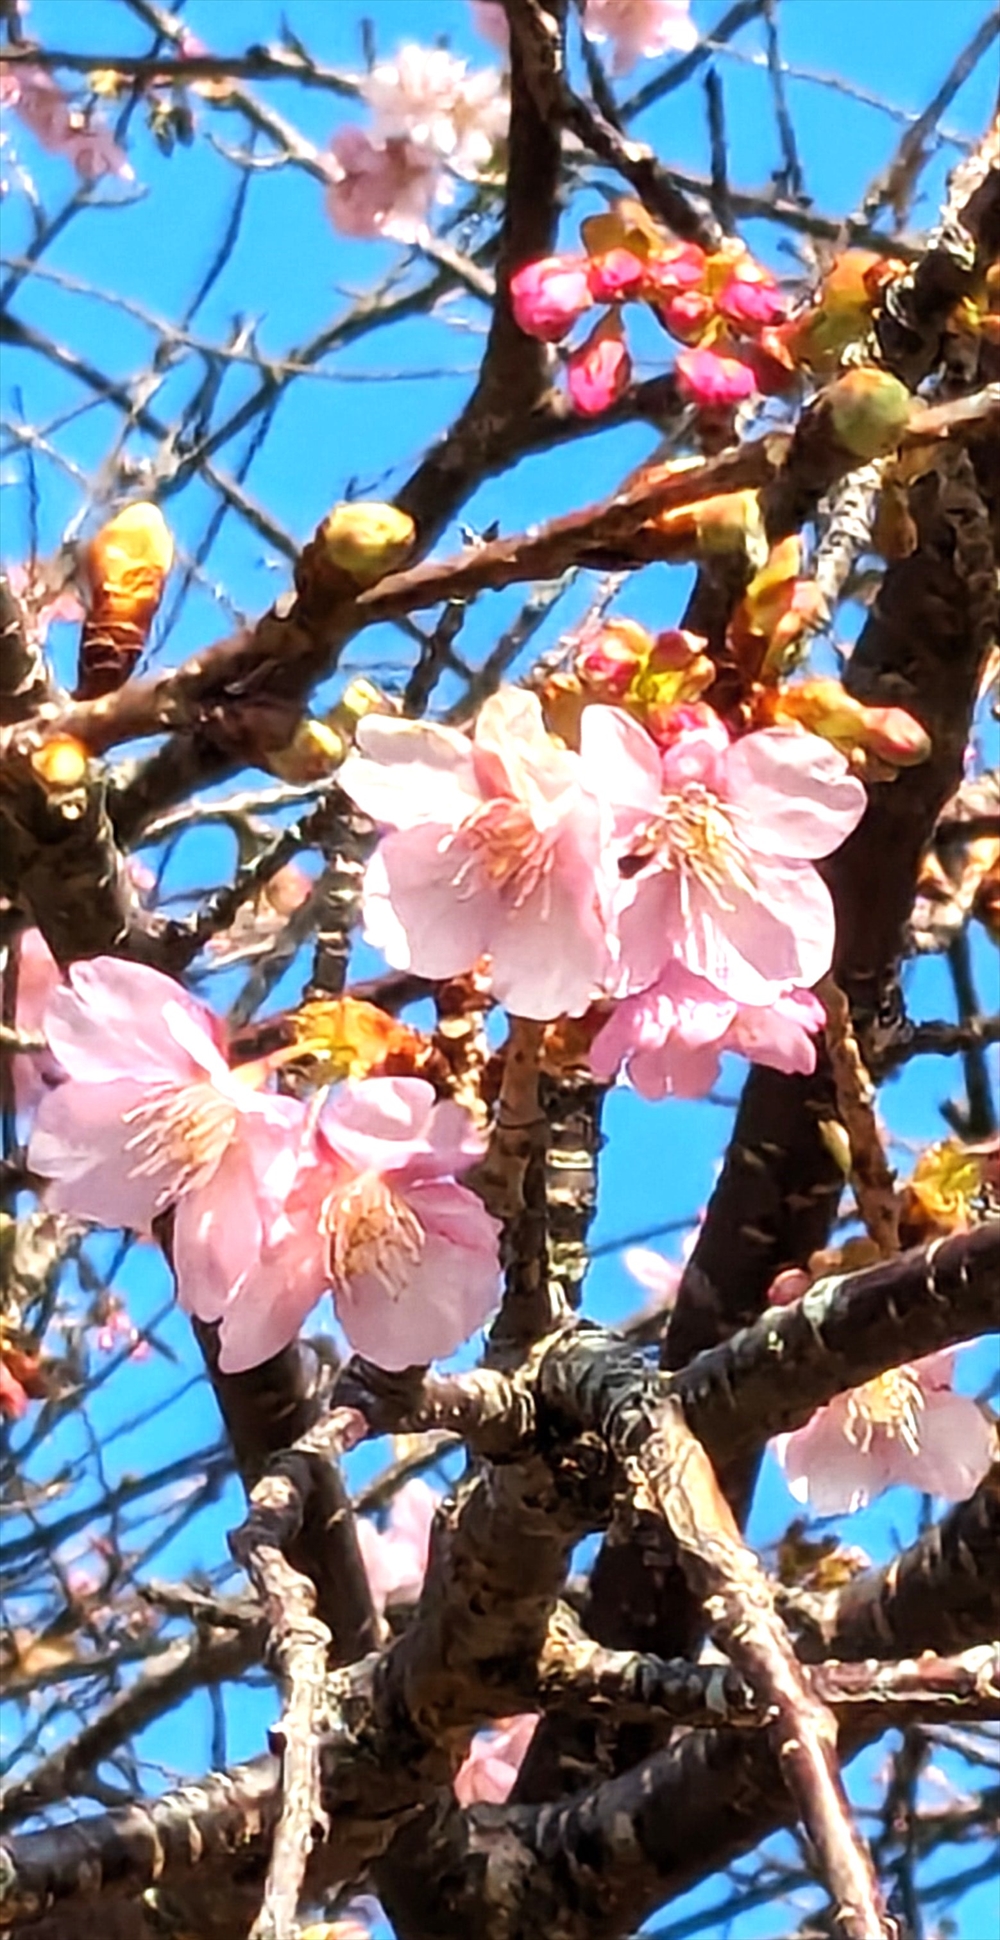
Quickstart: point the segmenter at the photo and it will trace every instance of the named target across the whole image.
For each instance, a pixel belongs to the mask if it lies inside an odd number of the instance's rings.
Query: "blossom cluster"
[[[640,58],[654,58],[670,52],[687,52],[697,44],[698,30],[690,17],[690,0],[584,0],[581,10],[585,30],[590,41],[611,44],[613,72],[619,76],[629,72]],[[509,37],[506,13],[501,0],[471,0],[475,24],[484,36],[502,49],[506,49]]]
[[[49,1181],[47,1203],[52,1210],[151,1237],[169,1213],[169,1244],[181,1306],[204,1321],[220,1323],[220,1365],[229,1372],[260,1364],[295,1338],[305,1317],[329,1287],[350,1345],[383,1367],[400,1368],[449,1354],[486,1319],[498,1292],[497,1224],[457,1177],[481,1156],[484,1142],[467,1112],[417,1077],[349,1080],[326,1095],[319,1111],[271,1089],[269,1063],[230,1066],[219,1019],[167,977],[148,967],[108,957],[75,965],[48,1005],[44,1032],[62,1078],[39,1101],[29,1147],[29,1165]]]
[[[638,204],[624,201],[614,212],[586,219],[580,228],[585,254],[558,254],[523,265],[510,280],[511,301],[516,321],[527,335],[558,343],[596,306],[606,306],[584,341],[567,356],[567,382],[572,401],[583,414],[600,414],[623,393],[633,372],[623,321],[624,306],[643,303],[667,332],[685,347],[676,357],[675,374],[680,394],[702,407],[732,407],[760,391],[783,391],[794,380],[795,366],[776,326],[784,320],[787,304],[773,276],[758,263],[738,239],[725,238],[718,251],[707,253],[695,243],[679,243],[657,227]]]
[[[109,173],[130,180],[134,172],[109,128],[74,106],[73,101],[45,69],[28,63],[0,62],[0,107],[11,111],[47,153],[66,157],[84,182],[92,182]]]
[[[373,115],[370,129],[347,123],[334,132],[330,145],[326,211],[338,233],[356,238],[386,237],[414,243],[425,233],[432,204],[452,200],[454,179],[474,180],[490,167],[507,131],[509,105],[502,77],[495,68],[474,70],[444,49],[406,44],[391,61],[377,63],[362,79],[359,93]]]

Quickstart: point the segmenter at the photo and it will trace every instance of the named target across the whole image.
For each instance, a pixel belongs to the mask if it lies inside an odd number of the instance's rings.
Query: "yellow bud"
[[[282,749],[267,754],[267,767],[278,777],[292,785],[302,785],[323,779],[334,772],[346,757],[348,746],[344,736],[324,721],[313,717],[308,717],[300,722],[290,742]]]
[[[358,677],[350,682],[340,699],[324,718],[329,725],[351,738],[359,721],[371,713],[384,713],[394,711],[388,698],[374,683],[363,677]]]
[[[152,601],[151,619],[173,560],[173,544],[171,534],[158,507],[151,503],[137,502],[127,506],[101,529],[83,550],[82,563],[96,605],[147,606]]]
[[[865,462],[888,454],[897,447],[910,419],[912,399],[905,385],[892,374],[874,367],[861,367],[844,372],[823,394],[825,407],[828,411],[837,437],[852,455]]]
[[[55,790],[77,787],[85,776],[87,767],[87,753],[81,743],[69,736],[54,736],[30,756],[30,764],[34,772],[46,787]]]
[[[850,1143],[847,1132],[839,1120],[827,1119],[819,1122],[818,1128],[822,1143],[844,1176],[849,1177],[851,1170],[851,1154]]]
[[[402,564],[412,550],[416,537],[416,527],[410,515],[388,503],[360,501],[337,504],[323,522],[318,533],[327,564],[340,568],[361,588],[368,588]]]

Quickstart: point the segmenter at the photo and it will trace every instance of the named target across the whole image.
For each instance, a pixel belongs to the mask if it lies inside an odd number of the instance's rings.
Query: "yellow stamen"
[[[132,1175],[141,1176],[169,1170],[171,1197],[205,1181],[215,1171],[236,1130],[239,1115],[236,1106],[211,1084],[201,1080],[178,1087],[171,1085],[150,1087],[150,1095],[124,1115],[123,1123],[137,1127],[124,1148],[134,1155]]]
[[[331,1276],[341,1288],[347,1289],[354,1278],[366,1274],[378,1277],[393,1300],[402,1296],[411,1272],[420,1257],[425,1239],[425,1232],[413,1210],[375,1173],[364,1173],[343,1190],[331,1194],[323,1207],[323,1225],[330,1237]]]
[[[845,1433],[863,1454],[868,1452],[878,1430],[891,1439],[899,1438],[911,1454],[917,1455],[920,1445],[920,1420],[925,1404],[925,1396],[915,1368],[908,1364],[888,1371],[857,1388],[849,1395]]]

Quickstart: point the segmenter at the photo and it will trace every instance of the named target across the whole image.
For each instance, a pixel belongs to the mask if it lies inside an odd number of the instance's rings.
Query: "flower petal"
[[[137,1159],[132,1145],[134,1126],[124,1123],[126,1114],[149,1100],[149,1084],[129,1078],[97,1085],[70,1079],[41,1099],[28,1149],[28,1166],[47,1179],[46,1204],[52,1209],[114,1229],[125,1228],[148,1235],[154,1218],[176,1178],[176,1166],[165,1155],[163,1165],[141,1175],[135,1170]]]
[[[443,849],[450,831],[436,824],[385,836],[367,868],[363,894],[364,935],[396,968],[409,968],[428,978],[447,978],[471,969],[486,951],[497,898],[493,886],[461,881],[462,866],[469,860],[469,850],[460,840]]]
[[[830,743],[801,729],[775,727],[752,732],[732,744],[723,758],[726,795],[743,811],[737,825],[740,833],[754,850],[786,858],[808,859],[827,855],[840,846],[862,818],[867,799],[863,784],[851,774],[844,756]]]
[[[72,1078],[100,1084],[119,1079],[185,1082],[207,1070],[214,1073],[221,1063],[218,1020],[174,980],[145,965],[110,957],[100,957],[71,966],[70,987],[57,990],[46,1013],[45,1030],[52,1051]],[[183,1046],[176,1032],[182,1017],[188,1026]]]
[[[319,1123],[323,1136],[337,1153],[360,1171],[383,1172],[398,1171],[429,1150],[435,1100],[434,1088],[425,1080],[414,1078],[379,1077],[345,1081],[330,1094],[321,1113]]]
[[[409,721],[373,714],[359,721],[355,735],[356,751],[350,754],[338,772],[338,781],[354,802],[377,822],[391,829],[408,830],[430,822],[454,827],[476,807],[481,799],[472,764],[472,744],[466,735],[440,725]]]

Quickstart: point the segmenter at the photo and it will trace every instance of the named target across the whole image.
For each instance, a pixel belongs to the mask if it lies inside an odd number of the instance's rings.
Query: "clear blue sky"
[[[247,487],[299,542],[334,500],[354,488],[387,497],[468,395],[487,319],[481,305],[463,295],[440,312],[350,344],[288,391]],[[256,175],[235,259],[196,319],[199,334],[221,340],[238,313],[274,357],[305,343],[400,261],[395,246],[345,243],[328,227],[318,183],[285,167]],[[48,266],[166,316],[181,313],[212,256],[233,197],[236,176],[204,139],[164,159],[136,118],[129,150],[143,197],[116,215],[78,218],[43,259]],[[983,17],[985,0],[786,0],[781,10],[782,55],[792,66],[844,81],[903,110],[920,111]],[[623,1091],[610,1099],[595,1245],[697,1215],[710,1190],[732,1115],[725,1104],[648,1106]],[[277,36],[281,15],[324,65],[360,65],[359,15],[369,15],[382,56],[407,39],[446,37],[455,50],[484,65],[493,51],[474,36],[464,0],[368,0],[363,8],[349,0],[192,0],[183,17],[213,52],[237,51]],[[903,131],[901,121],[817,80],[790,79],[789,93],[808,191],[824,214],[853,211]],[[652,432],[636,426],[527,463],[479,491],[462,520],[512,530],[601,494],[652,447]],[[16,311],[121,381],[150,360],[150,332],[119,310],[35,279],[18,294]],[[758,28],[751,26],[721,59],[734,185],[763,189],[779,160]],[[114,0],[35,0],[27,25],[44,43],[103,54],[146,51],[147,29]],[[154,1398],[166,1399],[197,1366],[197,1351],[176,1314],[159,1331],[172,1354],[125,1367],[108,1381],[91,1415],[101,1434]],[[209,575],[251,616],[287,585],[288,567],[251,528],[229,517],[210,558]],[[215,1439],[214,1404],[203,1386],[146,1428],[121,1436],[105,1450],[110,1479]],[[925,1059],[882,1094],[890,1129],[905,1142],[941,1136],[940,1102],[961,1086],[957,1066]],[[78,383],[36,359],[6,353],[1,381],[4,412],[42,426],[85,401]],[[652,111],[639,126],[669,164],[704,171],[709,152],[699,79]],[[241,1504],[234,1484],[169,1544],[151,1566],[159,1577],[217,1565]],[[200,1695],[144,1736],[148,1759],[193,1774],[207,1763],[211,1718]],[[358,110],[326,93],[261,83],[256,91],[319,145]],[[849,1538],[877,1557],[914,1534],[920,1502],[897,1490],[849,1524]],[[231,619],[206,589],[196,589],[158,652],[171,663],[231,629]],[[118,429],[118,412],[98,405],[59,429],[58,448],[88,475],[97,472]],[[623,595],[620,610],[663,626],[678,618],[689,574],[657,567]],[[39,459],[41,551],[52,550],[82,504],[79,482]],[[587,1285],[588,1310],[611,1321],[633,1310],[640,1296],[613,1250],[596,1260]],[[11,454],[2,465],[3,558],[16,561],[27,551],[28,496],[23,458]],[[975,136],[992,110],[996,63],[988,58],[945,116],[946,129]],[[165,1297],[165,1276],[149,1248],[134,1248],[118,1281],[143,1318]],[[229,1757],[259,1750],[272,1699],[265,1693],[227,1705]],[[776,1539],[794,1510],[773,1463],[767,1463],[750,1530],[759,1543]],[[216,881],[232,863],[222,837],[182,849],[167,887]],[[908,998],[914,1016],[952,1015],[950,983],[936,960],[908,972]],[[389,682],[409,660],[401,635],[385,627],[356,641],[346,664],[378,668]],[[487,650],[519,604],[515,593],[481,599],[462,638],[473,659]],[[196,483],[167,508],[178,539],[193,550],[212,509],[212,497]],[[73,190],[70,168],[16,135],[50,210]],[[780,272],[796,269],[781,231],[759,221],[745,226],[746,240]],[[927,170],[914,224],[929,222],[956,148],[944,146]],[[24,199],[13,197],[4,207],[3,253],[18,255],[30,232]],[[985,1891],[968,1897],[959,1915],[958,1940],[982,1940],[991,1911]],[[150,407],[169,420],[194,381],[190,364],[156,391]],[[224,144],[245,141],[241,119],[198,109],[202,125]],[[42,1458],[52,1469],[84,1445],[69,1423]],[[962,1382],[981,1387],[996,1366],[986,1349],[966,1357]],[[763,1912],[737,1929],[743,1940],[776,1935],[781,1915]],[[995,987],[996,956],[978,936],[975,962],[983,991]],[[234,368],[222,394],[234,406],[254,379]],[[709,26],[726,8],[694,0],[698,24]],[[667,1926],[704,1901],[704,1889],[663,1916]],[[53,637],[66,672],[74,641],[66,629]],[[743,1075],[734,1062],[718,1088],[731,1099]],[[230,471],[246,446],[239,438],[218,459]],[[648,343],[648,358],[670,361],[663,338]],[[93,1259],[108,1258],[113,1241],[94,1240]],[[293,999],[301,964],[279,993]],[[581,603],[560,608],[561,627]],[[234,992],[217,982],[220,1007]],[[676,1254],[682,1234],[661,1243]],[[382,1460],[365,1455],[359,1474]]]

